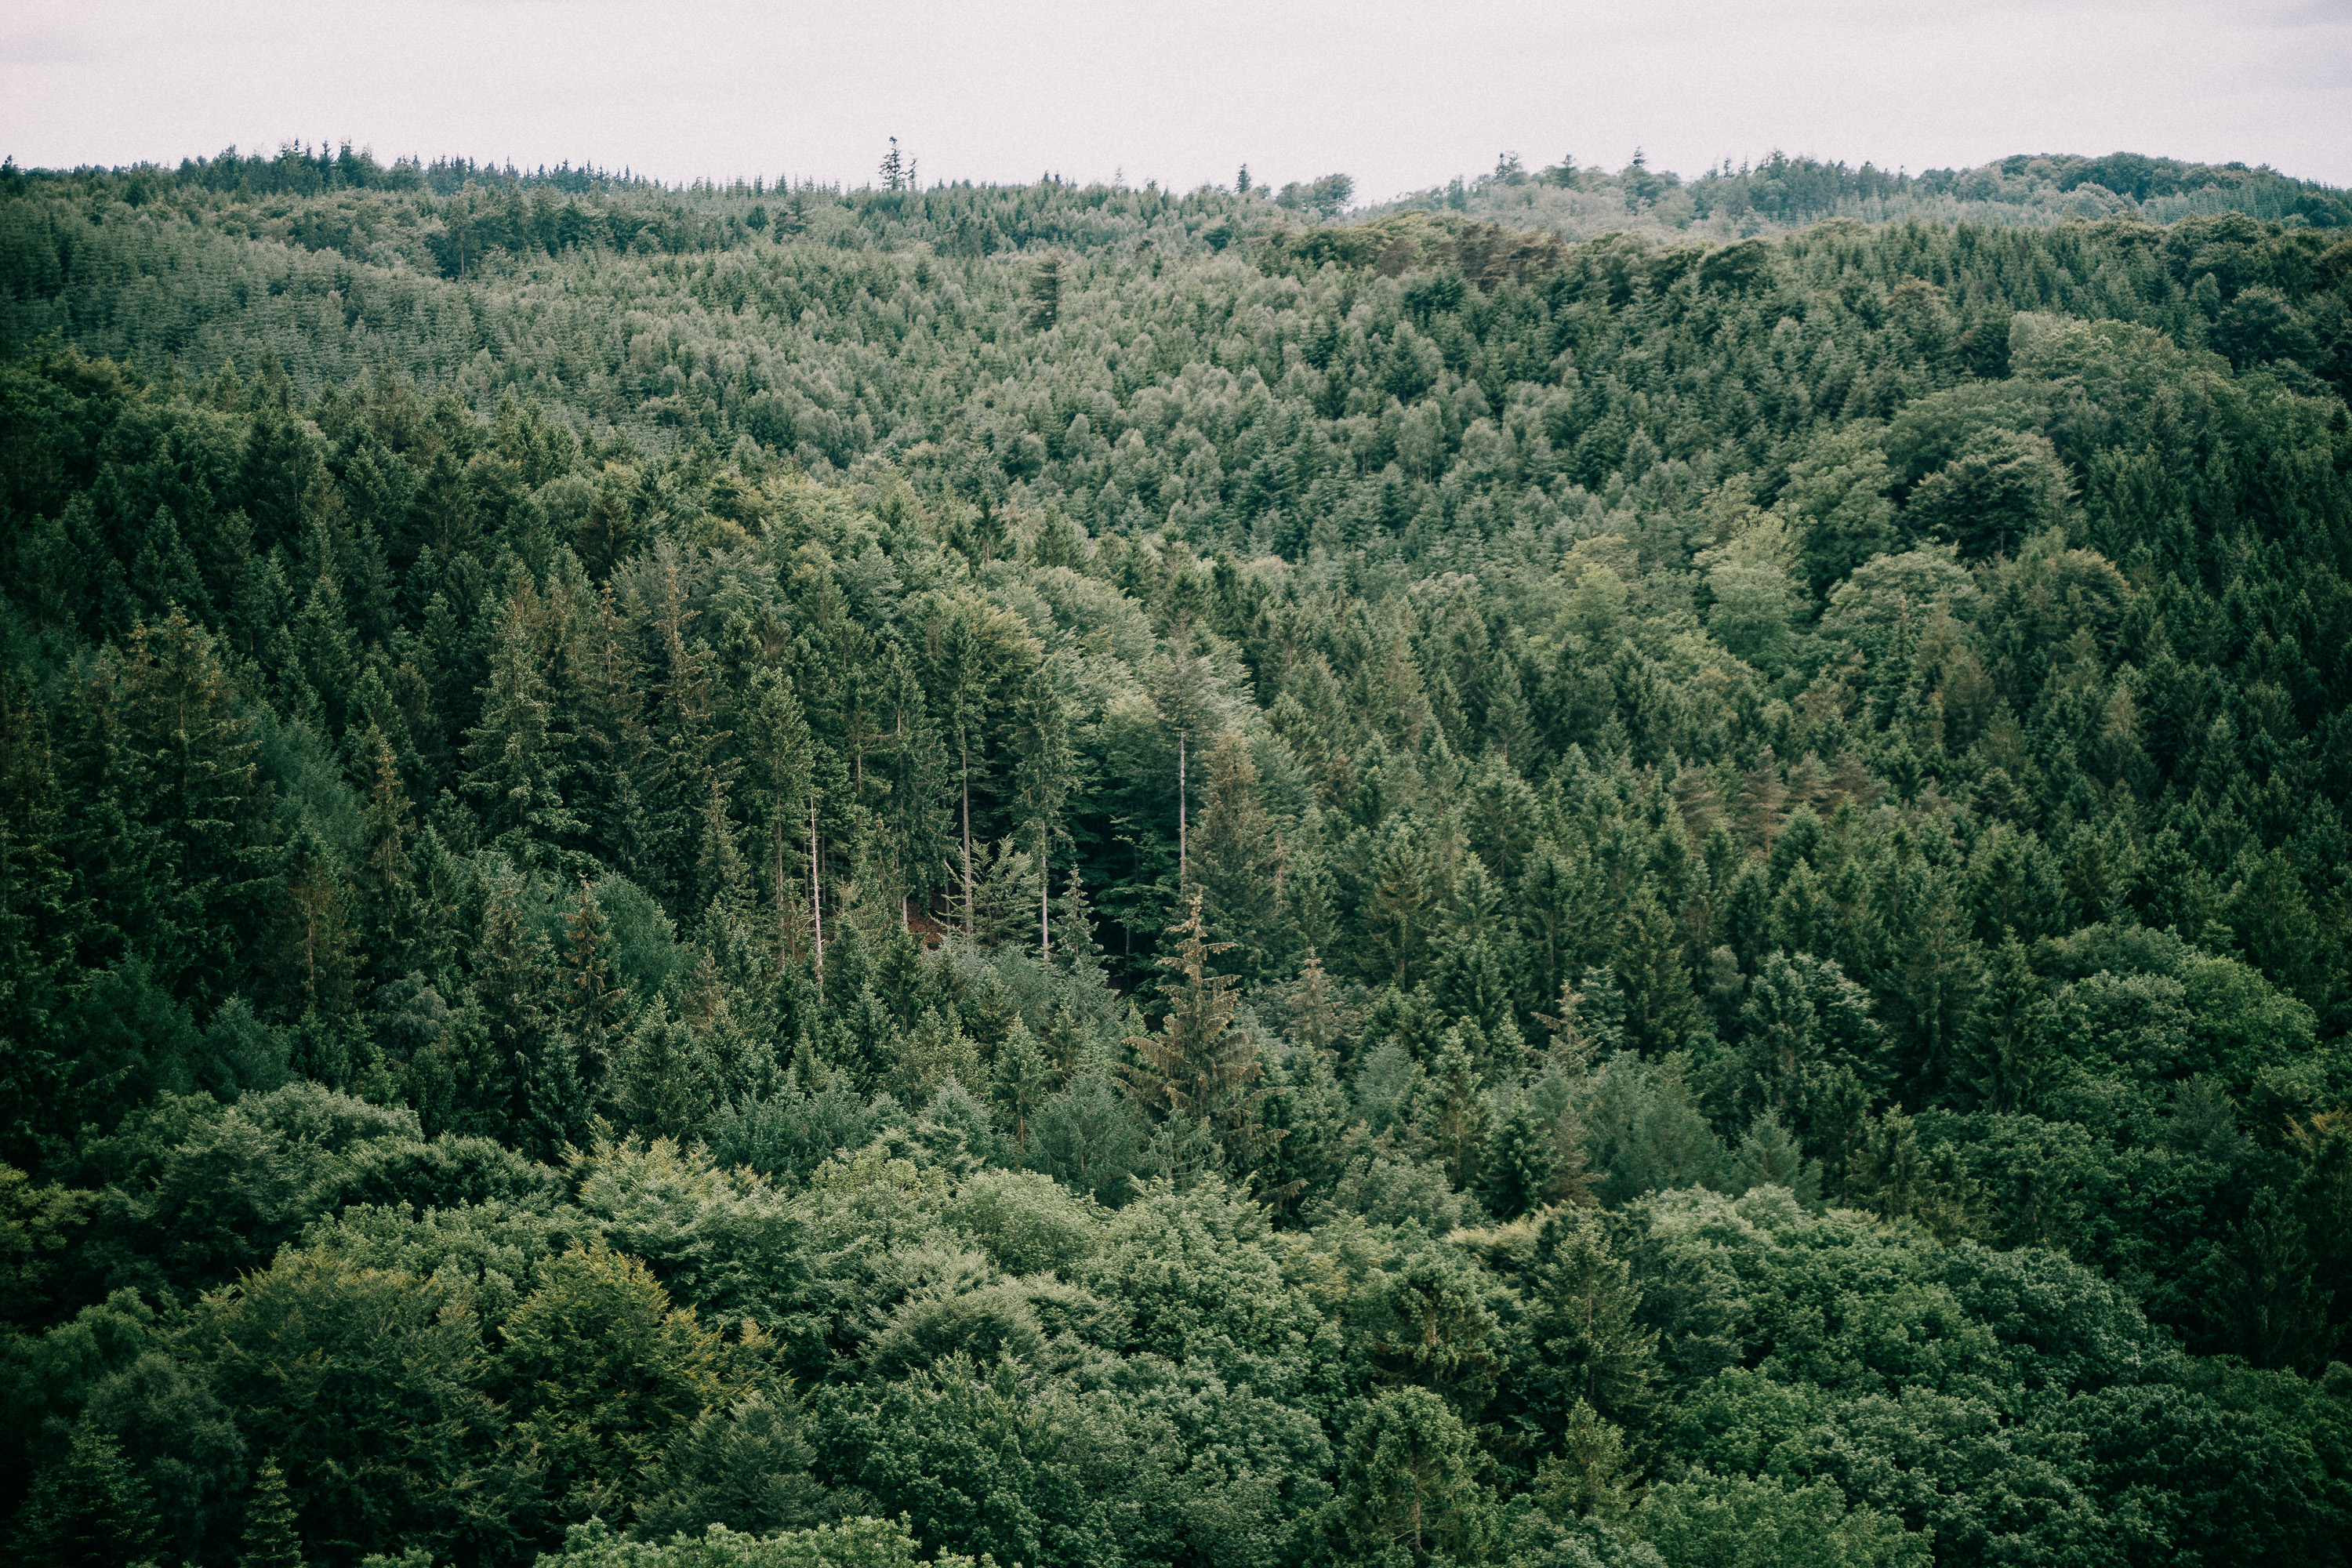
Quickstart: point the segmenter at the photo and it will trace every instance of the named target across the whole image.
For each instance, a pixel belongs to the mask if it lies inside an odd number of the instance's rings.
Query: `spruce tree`
[[[297,1526],[297,1515],[283,1469],[274,1456],[266,1458],[258,1471],[246,1508],[246,1521],[240,1544],[237,1568],[302,1568],[303,1559]]]
[[[145,905],[140,927],[124,934],[152,959],[158,977],[180,994],[199,998],[227,994],[268,950],[263,939],[281,885],[271,786],[261,772],[258,728],[244,709],[210,635],[175,609],[159,625],[134,627],[122,656],[103,667],[112,733],[100,783],[117,816],[90,816],[87,829],[102,831],[110,820],[120,821],[155,857],[142,873],[152,889],[130,906]]]
[[[782,670],[770,668],[754,676],[746,709],[744,742],[748,763],[748,784],[754,812],[763,829],[763,871],[769,882],[769,916],[777,964],[781,969],[796,940],[797,909],[803,907],[788,866],[800,858],[799,841],[814,800],[815,760],[811,735],[791,681]]]
[[[1421,1084],[1412,1116],[1415,1139],[1428,1147],[1456,1190],[1467,1189],[1478,1181],[1490,1127],[1489,1114],[1480,1094],[1478,1068],[1458,1028],[1447,1029]]]
[[[1206,940],[1198,889],[1188,901],[1187,917],[1168,933],[1180,939],[1175,952],[1157,960],[1171,973],[1160,985],[1168,1007],[1158,1030],[1126,1039],[1137,1060],[1124,1069],[1131,1094],[1147,1111],[1173,1124],[1203,1127],[1223,1148],[1237,1173],[1250,1171],[1275,1136],[1263,1125],[1262,1106],[1268,1092],[1255,1037],[1228,1028],[1238,1001],[1234,976],[1209,973],[1209,963],[1229,946]]]
[[[1657,1332],[1640,1322],[1641,1289],[1632,1282],[1630,1266],[1609,1247],[1600,1216],[1589,1211],[1566,1209],[1554,1212],[1538,1231],[1534,1261],[1526,1277],[1527,1314],[1522,1328],[1528,1360],[1525,1363],[1529,1408],[1540,1415],[1541,1430],[1558,1432],[1579,1400],[1622,1424],[1645,1411],[1656,1361]]]
[[[1643,888],[1618,923],[1612,965],[1623,1000],[1622,1027],[1626,1045],[1645,1053],[1659,1054],[1679,1048],[1701,1025],[1701,1015],[1685,959],[1682,934],[1650,889]]]
[[[883,684],[879,733],[883,794],[878,810],[890,856],[893,889],[899,900],[902,927],[908,923],[909,906],[917,894],[926,899],[940,885],[953,838],[946,801],[950,763],[937,724],[929,712],[921,682],[904,646],[894,646]]]
[[[1047,901],[1053,850],[1068,837],[1064,823],[1065,805],[1078,781],[1076,758],[1071,741],[1072,706],[1063,689],[1068,674],[1057,660],[1049,660],[1032,672],[1015,703],[1013,714],[1015,791],[1034,851],[1038,888],[1038,939],[1040,962],[1048,961],[1052,951],[1050,911]]]
[[[537,597],[525,576],[499,619],[491,646],[487,683],[480,687],[480,721],[467,732],[463,792],[476,805],[489,840],[520,865],[535,865],[579,826],[562,797],[561,738],[553,727],[554,710],[547,673],[548,660],[536,623]]]
[[[15,1525],[16,1560],[30,1568],[121,1568],[146,1562],[161,1533],[152,1497],[144,1481],[130,1468],[114,1438],[84,1418],[74,1429],[65,1451],[38,1472]]]
[[[411,807],[391,742],[376,721],[371,719],[357,748],[366,780],[361,853],[352,875],[352,920],[360,944],[379,974],[394,975],[407,970],[416,921],[415,870],[410,849],[413,829]]]
[[[1287,971],[1291,942],[1286,900],[1284,855],[1260,795],[1256,771],[1243,736],[1230,729],[1220,733],[1207,754],[1198,831],[1192,835],[1192,862],[1208,930],[1235,951],[1235,968],[1247,978],[1265,979]]]
[[[2045,989],[2032,970],[2028,953],[2013,931],[2005,931],[2001,944],[1993,951],[1962,1031],[1955,1074],[1956,1082],[1987,1108],[2000,1112],[2035,1111],[2059,1065]]]
[[[45,715],[16,669],[0,670],[0,1035],[15,1047],[0,1077],[0,1157],[27,1167],[36,1164],[40,1128],[56,1125],[65,1066],[53,1026],[74,973],[73,951],[84,917],[64,859],[65,808]]]

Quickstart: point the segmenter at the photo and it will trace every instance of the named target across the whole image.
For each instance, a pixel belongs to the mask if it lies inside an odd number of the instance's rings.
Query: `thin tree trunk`
[[[973,873],[969,788],[969,747],[960,748],[961,769],[961,847],[962,851],[966,932],[968,940],[975,936]]]
[[[1180,889],[1189,886],[1189,873],[1186,783],[1186,735],[1180,730],[1179,740],[1180,836]]]
[[[898,769],[905,769],[904,710],[894,710],[894,752]],[[911,931],[910,897],[902,879],[901,909],[902,932]],[[895,863],[902,872],[908,846],[903,837],[899,845],[899,859]],[[903,784],[905,775],[902,770],[898,776]]]
[[[810,805],[810,863],[815,965],[819,1001],[823,998],[824,941],[822,914],[821,864],[817,834],[817,811],[815,800],[813,795]]]
[[[1039,867],[1041,893],[1040,898],[1041,964],[1050,961],[1050,936],[1048,916],[1049,879],[1048,868],[1050,840],[1046,830],[1041,827]]]
[[[777,925],[778,958],[778,973],[782,973],[787,957],[787,924],[784,895],[783,848],[781,814],[772,820],[772,897]]]

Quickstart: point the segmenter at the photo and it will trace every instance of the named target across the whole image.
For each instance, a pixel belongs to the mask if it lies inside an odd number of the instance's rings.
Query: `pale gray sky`
[[[122,0],[78,5],[0,0],[0,149],[26,166],[117,163],[346,137],[383,156],[461,154],[520,164],[587,160],[672,179],[788,174],[863,183],[893,133],[919,158],[925,179],[1154,178],[1179,187],[1231,180],[1239,163],[1276,182],[1344,169],[1370,200],[1491,167],[1498,151],[1621,165],[1639,142],[1655,165],[1686,173],[1773,149],[1912,168],[1970,164],[2015,152],[2133,152],[2269,164],[2294,174],[2352,185],[2352,1],[1859,0],[1412,3],[1409,0],[1134,0],[744,4],[716,0],[418,0],[396,6],[337,0]]]

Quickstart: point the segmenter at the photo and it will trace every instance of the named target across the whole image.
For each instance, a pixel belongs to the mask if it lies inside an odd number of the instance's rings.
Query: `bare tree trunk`
[[[1180,833],[1180,889],[1189,885],[1189,868],[1186,788],[1186,735],[1180,729],[1179,739]]]
[[[778,973],[782,973],[785,966],[787,954],[786,907],[784,895],[783,848],[781,814],[772,820],[772,897],[776,923]]]
[[[966,934],[968,939],[975,937],[973,871],[969,788],[969,752],[967,748],[960,752],[961,765],[961,843],[962,849]]]
[[[1039,868],[1041,892],[1040,899],[1041,964],[1050,961],[1050,935],[1048,919],[1048,903],[1050,882],[1048,869],[1050,840],[1047,830],[1041,826]]]
[[[813,794],[810,805],[810,862],[815,964],[819,1000],[823,998],[824,940],[822,912],[821,864],[817,834],[817,810],[815,799]]]

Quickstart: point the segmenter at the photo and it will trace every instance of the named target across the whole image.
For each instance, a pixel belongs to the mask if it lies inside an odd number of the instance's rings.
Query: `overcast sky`
[[[1968,165],[2012,153],[2136,151],[2202,161],[2242,161],[2352,185],[2352,0],[1776,0],[1429,4],[1427,0],[1001,1],[989,5],[604,0],[121,0],[76,5],[0,0],[0,149],[26,166],[117,163],[343,138],[391,156],[459,154],[529,166],[570,159],[675,179],[784,174],[864,183],[895,133],[930,179],[1150,178],[1179,187],[1231,180],[1239,163],[1276,182],[1344,170],[1370,200],[1490,168],[1500,151],[1621,166],[1639,143],[1654,165],[1685,173],[1781,149],[1908,169]]]

